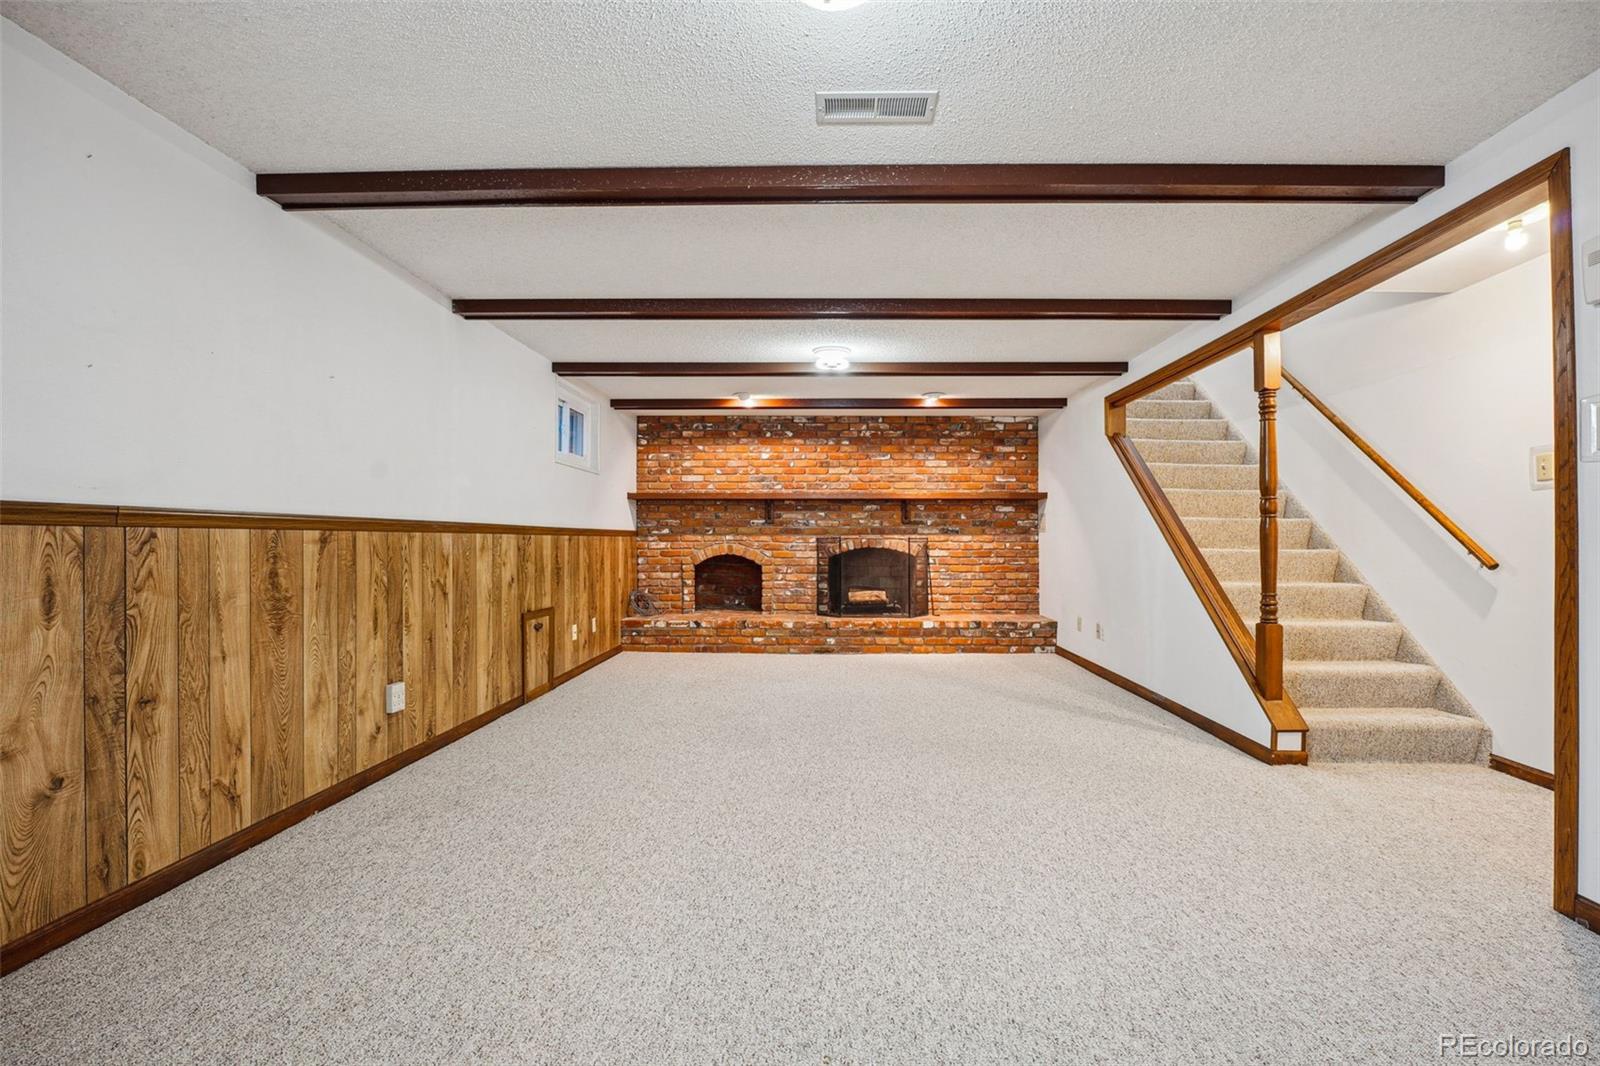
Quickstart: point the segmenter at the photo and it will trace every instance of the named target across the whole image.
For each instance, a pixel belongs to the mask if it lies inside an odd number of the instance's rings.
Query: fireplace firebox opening
[[[719,554],[697,563],[694,568],[694,606],[696,610],[728,610],[762,612],[762,566],[753,560],[732,554]]]
[[[847,546],[841,538],[819,538],[819,585],[818,610],[820,614],[843,616],[870,615],[912,617],[928,614],[927,550],[925,538],[907,538],[899,542],[904,548],[878,545]]]

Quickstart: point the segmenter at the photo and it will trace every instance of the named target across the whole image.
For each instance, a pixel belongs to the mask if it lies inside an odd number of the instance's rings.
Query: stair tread
[[[1384,719],[1395,725],[1412,725],[1425,724],[1447,729],[1452,728],[1477,732],[1487,728],[1480,719],[1428,707],[1309,707],[1301,706],[1297,708],[1308,725],[1337,725],[1342,718],[1353,725],[1369,726],[1382,724]]]
[[[1407,662],[1398,660],[1299,660],[1283,664],[1285,673],[1337,673],[1392,676],[1442,676],[1438,668],[1427,664]]]
[[[1366,619],[1334,618],[1296,618],[1280,620],[1285,627],[1323,627],[1362,628],[1398,630],[1402,628],[1399,623],[1389,621]]]
[[[1352,581],[1280,581],[1278,585],[1279,589],[1298,587],[1318,587],[1369,588],[1364,583]],[[1249,581],[1227,581],[1221,582],[1225,589],[1236,587],[1243,589],[1260,587],[1259,579]]]
[[[1279,547],[1280,555],[1286,555],[1293,554],[1305,556],[1314,555],[1335,556],[1339,555],[1339,550],[1332,548],[1295,548]],[[1259,547],[1248,547],[1216,546],[1201,549],[1208,555],[1212,554],[1259,555]]]

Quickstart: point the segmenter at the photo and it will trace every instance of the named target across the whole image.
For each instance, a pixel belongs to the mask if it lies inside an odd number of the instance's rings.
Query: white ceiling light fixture
[[[860,5],[866,0],[802,0],[806,5],[818,10],[828,12],[837,12],[851,9]]]
[[[847,347],[838,345],[824,345],[812,349],[816,368],[823,371],[834,372],[848,370],[851,364],[850,359],[851,349]]]
[[[925,406],[937,406],[944,397],[944,393],[936,391],[929,391],[921,394]]]
[[[755,406],[755,401],[750,393],[746,392],[738,392],[734,394],[735,400],[742,406],[748,408]]]
[[[1522,218],[1515,218],[1506,223],[1507,233],[1504,242],[1505,249],[1512,252],[1519,251],[1528,245],[1530,239]]]

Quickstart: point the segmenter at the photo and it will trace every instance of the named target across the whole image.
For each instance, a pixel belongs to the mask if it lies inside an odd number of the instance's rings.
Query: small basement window
[[[557,395],[556,437],[556,460],[564,464],[592,471],[597,469],[595,458],[595,433],[592,405],[569,395]]]

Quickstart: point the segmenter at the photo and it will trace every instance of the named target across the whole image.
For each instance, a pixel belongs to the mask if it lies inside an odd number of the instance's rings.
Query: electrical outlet
[[[1555,470],[1555,455],[1552,444],[1530,448],[1530,467],[1529,474],[1531,487],[1535,490],[1550,490],[1554,488]]]
[[[1104,638],[1102,623],[1095,623],[1095,638],[1102,641]]]
[[[1078,632],[1082,632],[1084,628],[1084,621],[1082,616],[1077,616],[1076,623],[1076,629]]]
[[[576,642],[579,638],[579,629],[578,624],[574,623],[571,626],[571,635],[570,639]]]
[[[405,682],[394,682],[387,685],[385,691],[385,710],[387,714],[395,714],[405,710]]]
[[[591,616],[591,633],[597,633],[597,616]]]

